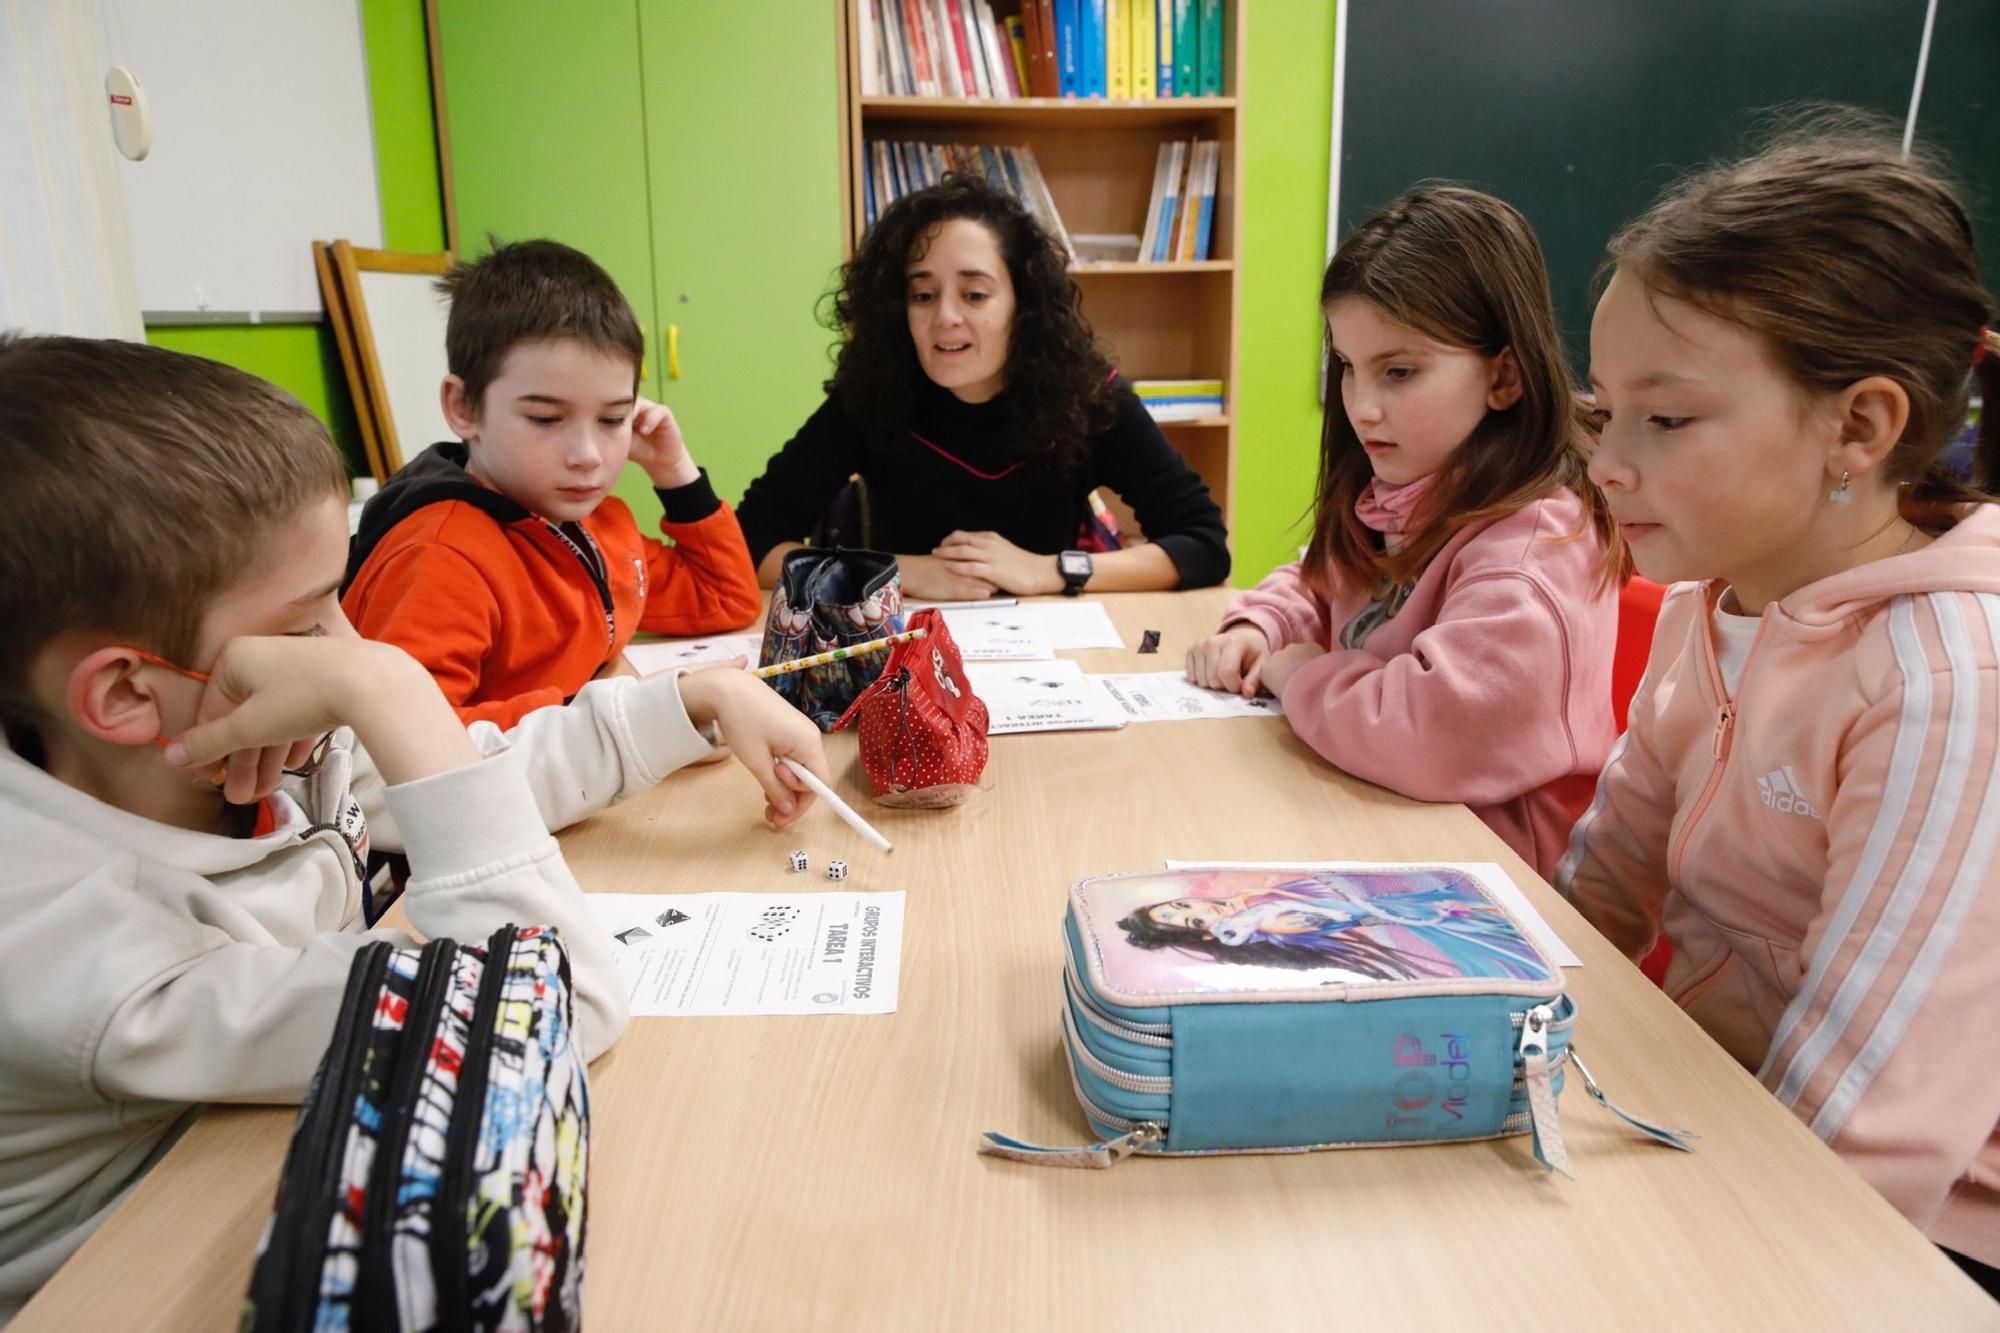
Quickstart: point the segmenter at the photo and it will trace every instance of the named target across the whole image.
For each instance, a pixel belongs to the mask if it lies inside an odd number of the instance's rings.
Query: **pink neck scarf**
[[[1378,478],[1372,479],[1356,499],[1355,514],[1365,526],[1384,535],[1392,548],[1400,544],[1399,539],[1413,527],[1417,512],[1434,488],[1438,474],[1434,474],[1400,486],[1386,484]]]

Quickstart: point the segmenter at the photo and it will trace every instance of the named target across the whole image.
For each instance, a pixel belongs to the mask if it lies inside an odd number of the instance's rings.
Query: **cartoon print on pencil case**
[[[1332,966],[1381,980],[1483,976],[1539,979],[1546,971],[1536,953],[1502,911],[1447,875],[1411,874],[1385,888],[1382,876],[1358,878],[1334,872],[1317,872],[1234,893],[1205,893],[1140,905],[1118,923],[1130,945],[1141,950],[1171,950],[1212,961],[1301,968]]]

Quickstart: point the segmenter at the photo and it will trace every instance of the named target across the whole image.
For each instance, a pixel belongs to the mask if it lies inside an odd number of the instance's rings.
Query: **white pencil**
[[[784,764],[816,794],[828,803],[836,814],[885,854],[893,851],[893,845],[807,768],[788,757],[781,756],[779,762]]]

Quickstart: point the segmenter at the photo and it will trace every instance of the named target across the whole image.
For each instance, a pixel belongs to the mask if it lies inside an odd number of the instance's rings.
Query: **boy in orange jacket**
[[[599,673],[624,669],[621,654],[637,629],[685,636],[748,626],[761,613],[761,594],[737,519],[691,459],[670,410],[635,393],[645,343],[635,315],[606,272],[584,254],[550,240],[501,245],[483,259],[455,267],[438,285],[452,300],[446,335],[450,371],[441,388],[444,416],[462,440],[433,445],[401,469],[367,505],[351,553],[341,603],[363,636],[394,643],[427,667],[462,719],[511,726],[534,709],[564,703]],[[628,457],[646,470],[665,508],[660,528],[672,546],[642,535],[628,507],[609,494]]]

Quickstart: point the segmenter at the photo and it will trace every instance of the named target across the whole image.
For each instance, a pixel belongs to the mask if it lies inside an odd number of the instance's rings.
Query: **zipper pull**
[[[1528,1095],[1535,1157],[1545,1166],[1575,1179],[1559,1126],[1552,1071],[1548,1061],[1547,1032],[1554,1016],[1550,1006],[1538,1005],[1528,1012],[1523,1023],[1519,1049]]]
[[[1582,1077],[1587,1094],[1602,1107],[1655,1141],[1686,1152],[1695,1151],[1689,1141],[1700,1136],[1694,1132],[1657,1124],[1632,1115],[1610,1101],[1581,1059],[1573,1042],[1568,1050],[1568,1061]]]
[[[1718,760],[1726,758],[1729,752],[1734,718],[1733,705],[1725,703],[1718,709],[1718,716],[1711,747],[1712,756]]]
[[[1028,1164],[1061,1167],[1106,1169],[1136,1152],[1144,1151],[1165,1138],[1166,1128],[1154,1122],[1141,1122],[1130,1131],[1117,1137],[1080,1147],[1054,1148],[1030,1144],[992,1132],[984,1133],[978,1149],[979,1153]]]

